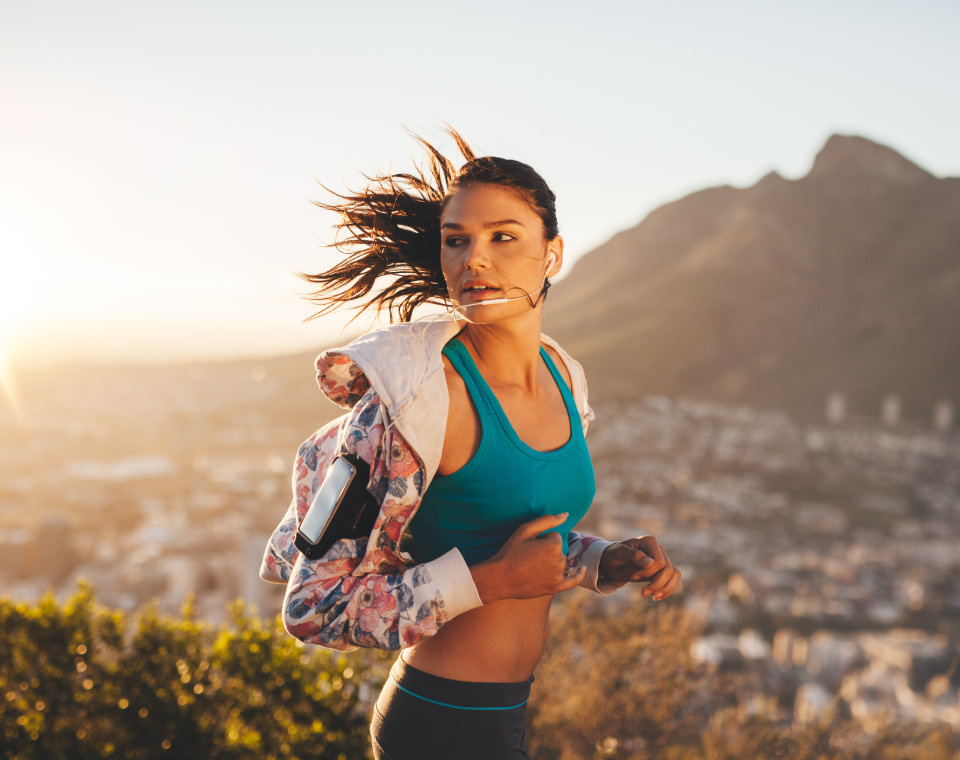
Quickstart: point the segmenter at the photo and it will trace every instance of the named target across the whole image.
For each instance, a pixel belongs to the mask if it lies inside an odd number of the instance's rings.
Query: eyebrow
[[[522,222],[514,219],[505,219],[485,223],[481,226],[484,229],[505,225],[512,224],[524,226]],[[458,230],[463,229],[463,226],[454,222],[446,222],[441,225],[441,229],[445,229],[448,228]]]

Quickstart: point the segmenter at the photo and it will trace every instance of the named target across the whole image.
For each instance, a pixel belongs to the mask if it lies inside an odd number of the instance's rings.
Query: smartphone
[[[324,555],[336,541],[345,538],[359,538],[370,533],[380,507],[366,488],[369,477],[369,466],[362,460],[352,454],[344,454],[335,459],[327,470],[312,502],[298,529],[295,541],[296,548],[309,559],[316,559]]]

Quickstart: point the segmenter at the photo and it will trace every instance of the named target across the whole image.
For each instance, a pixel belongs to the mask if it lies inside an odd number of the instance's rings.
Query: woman
[[[451,131],[467,163],[459,171],[425,140],[430,170],[417,174],[375,177],[364,192],[321,206],[339,212],[349,239],[337,245],[349,257],[331,270],[311,277],[324,312],[351,300],[370,296],[367,305],[395,310],[404,321],[319,356],[318,381],[329,398],[351,410],[304,442],[296,461],[293,503],[267,548],[261,575],[288,582],[283,618],[288,631],[304,641],[346,650],[358,646],[402,649],[376,706],[371,729],[375,758],[452,757],[527,758],[522,724],[533,672],[545,646],[552,597],[579,585],[607,593],[629,581],[646,581],[644,595],[659,601],[674,592],[681,576],[652,535],[613,543],[571,532],[594,498],[593,473],[583,436],[592,417],[581,367],[540,331],[545,293],[564,260],[552,193],[534,169],[514,160],[475,156],[467,144]],[[369,539],[339,541],[319,561],[306,560],[292,546],[292,537],[329,463],[341,453],[355,454],[372,465],[368,489],[381,506]],[[451,307],[451,318],[424,322],[410,321],[415,306],[439,300]],[[372,288],[381,274],[395,277],[377,293]]]

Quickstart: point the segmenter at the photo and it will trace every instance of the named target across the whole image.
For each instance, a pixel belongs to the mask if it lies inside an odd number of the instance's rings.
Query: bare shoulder
[[[566,364],[562,359],[557,351],[551,346],[545,344],[541,344],[544,349],[548,354],[564,379],[568,387],[572,388],[572,379]]]

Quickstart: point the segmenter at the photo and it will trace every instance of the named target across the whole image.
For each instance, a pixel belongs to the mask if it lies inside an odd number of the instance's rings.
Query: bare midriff
[[[407,664],[430,674],[454,680],[480,682],[519,682],[529,679],[543,653],[549,630],[549,611],[552,597],[546,596],[533,599],[519,600],[509,599],[492,602],[462,614],[445,624],[436,634],[403,651],[401,657]]]

